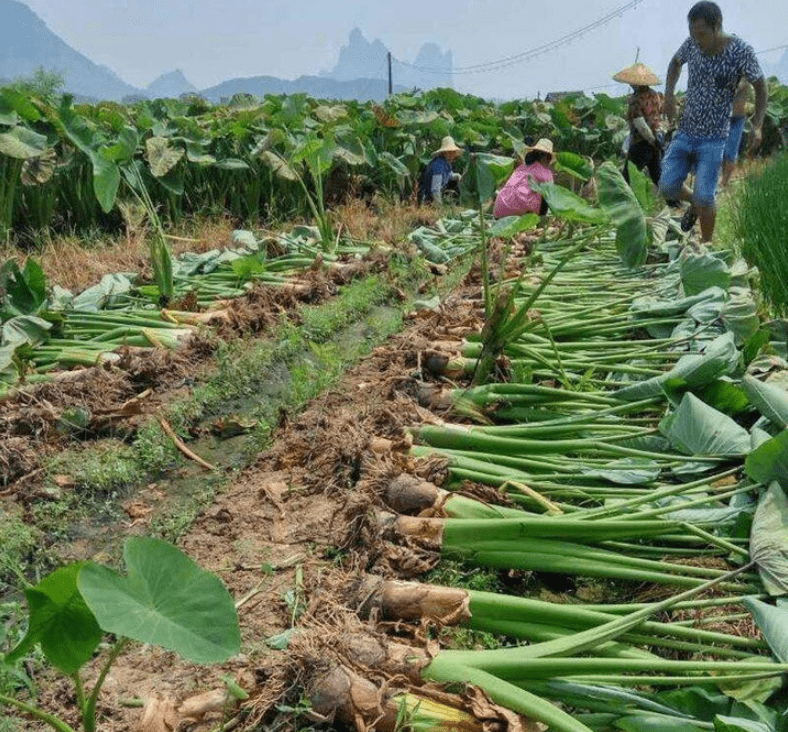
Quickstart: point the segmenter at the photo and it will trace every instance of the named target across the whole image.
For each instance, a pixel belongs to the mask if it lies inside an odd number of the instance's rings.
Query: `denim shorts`
[[[662,162],[662,169],[659,186],[661,194],[668,200],[677,199],[683,183],[691,171],[695,170],[696,178],[693,199],[696,204],[703,206],[713,206],[721,163],[726,142],[726,138],[712,138],[692,136],[682,131],[677,131]]]
[[[726,141],[723,157],[724,161],[736,162],[738,158],[741,141],[746,119],[743,115],[739,117],[731,117],[730,126],[730,131]]]

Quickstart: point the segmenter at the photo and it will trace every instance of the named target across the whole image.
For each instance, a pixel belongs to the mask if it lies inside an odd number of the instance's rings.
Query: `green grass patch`
[[[788,154],[782,153],[761,173],[750,177],[740,185],[734,212],[735,229],[743,256],[749,264],[759,269],[761,290],[765,299],[776,313],[785,315],[788,311],[788,210]]]
[[[104,440],[80,445],[64,450],[55,457],[45,463],[45,470],[48,476],[61,475],[67,476],[74,483],[71,490],[88,500],[115,497],[126,492],[144,477],[133,450],[123,443],[116,440]]]
[[[429,584],[470,590],[492,592],[505,592],[499,578],[499,574],[497,570],[473,566],[469,563],[454,559],[442,558],[438,567],[430,571],[425,577],[424,581]]]
[[[10,584],[15,583],[23,575],[23,569],[37,553],[40,538],[39,531],[25,523],[22,518],[8,511],[4,511],[0,517],[0,597],[4,594]],[[0,632],[3,627],[0,623]]]

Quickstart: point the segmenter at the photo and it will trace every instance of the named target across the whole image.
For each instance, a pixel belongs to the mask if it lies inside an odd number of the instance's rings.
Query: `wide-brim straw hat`
[[[554,162],[556,158],[553,147],[552,141],[546,138],[541,138],[533,145],[526,148],[526,154],[533,151],[542,152],[547,154],[550,156],[551,162]]]
[[[443,153],[450,152],[462,152],[462,148],[458,147],[455,142],[452,136],[445,136],[442,140],[440,148],[433,152],[433,157]]]
[[[660,83],[659,78],[649,67],[642,63],[636,63],[615,74],[612,78],[617,81],[635,86],[652,86]]]

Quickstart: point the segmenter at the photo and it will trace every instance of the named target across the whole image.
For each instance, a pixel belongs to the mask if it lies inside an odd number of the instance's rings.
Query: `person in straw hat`
[[[419,203],[432,202],[442,202],[443,193],[448,189],[457,190],[461,176],[453,170],[452,164],[462,155],[462,148],[458,147],[451,136],[445,136],[442,140],[440,148],[434,151],[432,159],[423,172],[419,182],[418,197]]]
[[[633,91],[628,100],[627,117],[630,133],[630,139],[623,170],[623,176],[629,182],[628,162],[632,162],[640,171],[646,168],[655,186],[660,180],[662,151],[660,142],[661,136],[660,128],[662,113],[662,96],[650,87],[660,82],[655,73],[643,63],[636,63],[613,75],[613,80],[631,85]]]
[[[504,186],[497,195],[493,211],[495,218],[531,213],[546,214],[548,210],[547,203],[540,194],[531,188],[532,181],[541,182],[553,182],[554,178],[552,166],[555,161],[555,155],[552,142],[548,139],[542,137],[534,145],[527,147],[523,162],[517,166]]]
[[[664,111],[669,123],[673,124],[676,114],[675,87],[685,63],[689,68],[684,110],[678,127],[663,160],[660,191],[665,198],[685,200],[690,204],[681,221],[682,230],[691,231],[696,218],[700,220],[701,243],[710,242],[713,236],[716,217],[715,199],[720,167],[728,134],[733,100],[742,76],[746,77],[755,90],[755,110],[751,123],[750,144],[753,151],[761,145],[762,127],[768,99],[765,77],[752,47],[737,36],[723,31],[721,10],[716,3],[703,0],[694,4],[687,14],[689,35],[673,56],[669,64],[665,85]],[[694,191],[686,187],[685,181],[693,166],[696,171]]]

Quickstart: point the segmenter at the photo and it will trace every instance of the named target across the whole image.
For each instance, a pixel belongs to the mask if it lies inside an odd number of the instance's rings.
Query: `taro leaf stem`
[[[57,717],[47,713],[33,706],[21,701],[5,695],[0,694],[0,704],[4,704],[15,707],[29,714],[35,718],[46,723],[59,732],[78,732],[65,722]]]

